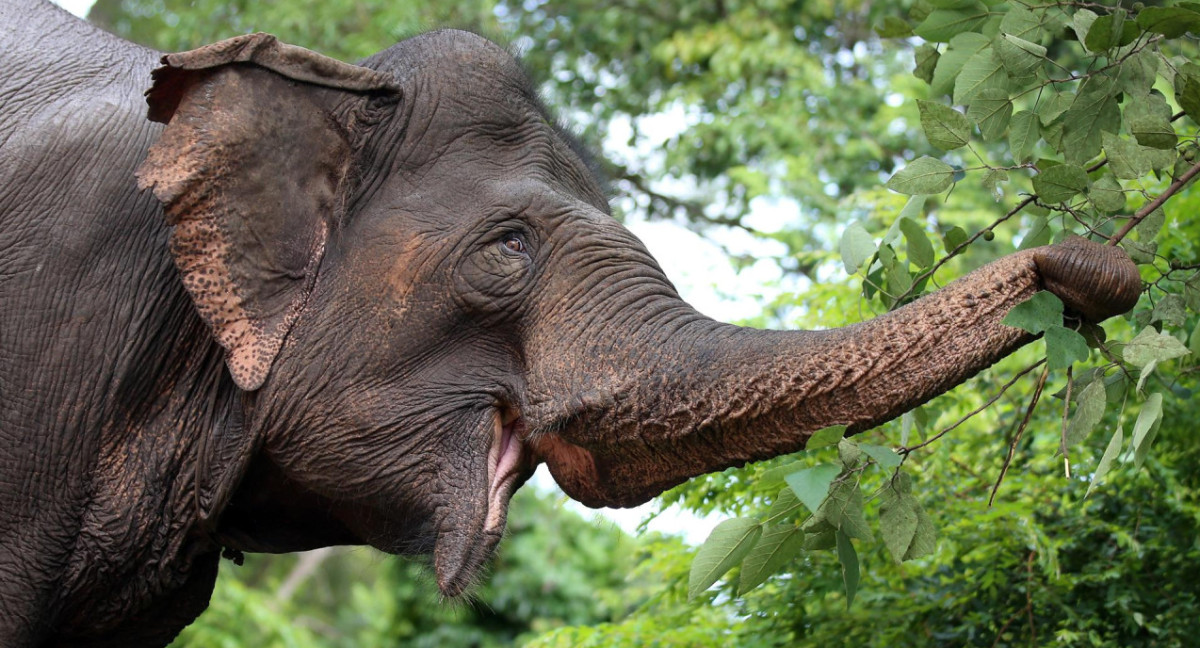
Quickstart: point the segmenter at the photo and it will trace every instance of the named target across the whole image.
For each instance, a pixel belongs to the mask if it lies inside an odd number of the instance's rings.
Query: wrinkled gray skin
[[[163,645],[206,607],[222,548],[273,553],[364,542],[389,552],[432,555],[439,588],[453,596],[468,586],[499,540],[510,494],[543,461],[567,493],[590,506],[633,506],[694,475],[801,449],[812,431],[839,422],[858,432],[890,419],[961,382],[1031,339],[998,323],[1009,308],[1043,287],[1056,292],[1076,312],[1096,321],[1131,308],[1140,287],[1133,265],[1118,251],[1076,240],[1007,257],[897,312],[845,329],[815,332],[756,331],[713,322],[683,303],[641,243],[611,218],[596,181],[539,105],[518,65],[501,49],[474,35],[444,30],[402,42],[355,67],[255,39],[170,59],[149,99],[151,122],[144,97],[160,55],[95,30],[48,4],[0,0],[0,492],[0,645]]]

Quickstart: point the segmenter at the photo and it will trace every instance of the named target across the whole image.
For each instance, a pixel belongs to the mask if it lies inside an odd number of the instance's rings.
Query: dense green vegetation
[[[608,134],[629,131],[629,146],[607,162],[619,210],[628,217],[673,219],[722,243],[753,234],[784,272],[783,295],[765,302],[755,325],[811,327],[846,324],[894,308],[997,256],[1074,233],[1118,241],[1139,262],[1147,288],[1137,310],[1097,331],[1059,326],[1055,300],[1040,297],[1015,313],[1012,321],[1046,337],[945,397],[849,443],[829,433],[807,453],[692,480],[660,500],[729,519],[700,550],[663,538],[632,539],[594,528],[532,497],[515,508],[494,575],[471,603],[446,609],[414,566],[359,551],[335,555],[289,599],[276,595],[295,558],[258,559],[222,578],[212,608],[180,641],[181,645],[273,646],[530,643],[537,646],[1032,645],[1189,645],[1200,632],[1200,451],[1194,425],[1200,334],[1200,194],[1186,184],[1196,172],[1200,113],[1200,4],[1044,3],[993,0],[692,2],[666,0],[479,2],[100,0],[92,18],[128,37],[166,50],[183,49],[254,29],[351,61],[418,30],[442,24],[475,28],[518,45],[554,107],[597,149],[615,148]],[[769,223],[754,211],[766,203],[795,205],[795,218]],[[666,112],[687,125],[664,138],[648,121]],[[743,246],[730,250],[740,266],[761,261]]]

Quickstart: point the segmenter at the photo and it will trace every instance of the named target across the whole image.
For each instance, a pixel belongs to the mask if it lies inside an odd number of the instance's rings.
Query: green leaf
[[[789,524],[768,526],[758,541],[743,561],[739,580],[738,595],[743,595],[762,584],[768,577],[780,571],[783,566],[792,560],[802,551],[805,535],[803,531]]]
[[[915,426],[915,417],[914,412],[910,410],[901,416],[901,429],[899,442],[901,447],[905,447],[908,445],[911,434],[911,432]]]
[[[999,28],[1000,32],[1032,42],[1040,41],[1042,36],[1041,20],[1037,15],[1020,5],[1012,5],[1002,18]]]
[[[891,449],[886,447],[876,445],[864,444],[859,444],[862,451],[873,459],[884,469],[890,471],[900,466],[902,461],[902,457]]]
[[[1001,91],[1007,95],[1010,84],[1009,76],[1001,62],[994,56],[991,47],[987,47],[971,56],[964,64],[955,82],[954,87],[953,103],[961,105],[970,104],[975,97],[983,90],[990,89]]]
[[[1153,148],[1139,145],[1140,152],[1147,160],[1152,171],[1164,171],[1172,168],[1175,163],[1180,157],[1178,151],[1173,147],[1165,149]]]
[[[922,127],[926,137],[932,145],[943,150],[952,150],[960,147],[968,143],[970,137],[971,125],[967,117],[952,108],[936,102],[917,100]]]
[[[1155,304],[1152,315],[1151,322],[1162,322],[1169,326],[1178,328],[1183,327],[1186,323],[1186,316],[1184,300],[1183,296],[1176,294],[1166,294]]]
[[[1126,362],[1136,367],[1144,367],[1152,362],[1161,362],[1187,355],[1189,351],[1179,340],[1165,332],[1158,332],[1152,327],[1146,327],[1125,346],[1121,353]]]
[[[1183,292],[1185,303],[1188,308],[1195,312],[1200,312],[1200,271],[1184,281]]]
[[[1075,94],[1065,93],[1055,93],[1043,101],[1039,102],[1037,110],[1040,120],[1043,126],[1050,124],[1070,108],[1075,98]]]
[[[1134,471],[1140,470],[1155,438],[1162,418],[1162,393],[1152,393],[1143,405],[1134,426],[1132,441],[1132,446],[1134,450]]]
[[[915,49],[914,54],[914,63],[915,63],[913,75],[929,84],[933,83],[935,71],[940,59],[940,54],[935,46],[930,44],[922,44]]]
[[[934,254],[932,246],[924,229],[917,223],[907,218],[901,218],[900,223],[900,228],[906,240],[909,260],[921,269],[929,268],[934,262]]]
[[[1111,175],[1107,174],[1091,184],[1088,191],[1088,198],[1098,210],[1107,213],[1113,213],[1121,211],[1125,205],[1125,195],[1121,184]]]
[[[1123,441],[1123,432],[1121,426],[1118,425],[1103,454],[1092,476],[1091,481],[1085,494],[1085,499],[1100,484],[1103,478],[1110,469],[1112,464],[1119,455]]]
[[[893,243],[897,240],[900,233],[900,221],[907,219],[919,222],[923,220],[925,198],[922,196],[910,196],[899,214],[898,218],[889,229],[889,234],[885,239],[889,244]]]
[[[1001,34],[992,42],[995,52],[1010,75],[1017,77],[1025,76],[1033,72],[1045,59],[1047,52],[1045,47],[1011,34]]]
[[[1122,139],[1105,131],[1102,135],[1103,148],[1108,159],[1110,168],[1114,176],[1121,179],[1137,179],[1149,173],[1150,169],[1149,161],[1142,152],[1142,148],[1136,144]]]
[[[859,223],[853,223],[848,226],[843,234],[840,245],[841,254],[844,266],[848,274],[854,275],[862,265],[875,254],[876,250],[875,242],[869,233]]]
[[[834,480],[841,471],[839,466],[832,464],[823,464],[790,474],[784,479],[801,502],[811,511],[815,513],[825,499]]]
[[[803,508],[802,504],[795,495],[790,487],[784,487],[778,493],[767,512],[765,523],[770,524],[776,523],[789,517]]]
[[[1087,36],[1091,27],[1099,16],[1097,14],[1087,9],[1078,9],[1072,17],[1072,27],[1076,35],[1078,41],[1086,46]]]
[[[1155,80],[1159,64],[1157,49],[1147,47],[1125,58],[1118,68],[1111,71],[1116,77],[1118,88],[1132,97],[1146,96],[1150,91]],[[1125,100],[1126,107],[1131,105],[1131,101]],[[1128,22],[1127,27],[1134,23]]]
[[[1179,68],[1174,80],[1175,97],[1180,106],[1193,121],[1200,122],[1200,66],[1189,62]]]
[[[1013,307],[1003,320],[1002,324],[1022,329],[1034,334],[1040,333],[1052,326],[1060,326],[1063,320],[1063,302],[1055,295],[1047,291],[1040,291],[1027,300]]]
[[[806,442],[805,450],[813,450],[835,444],[845,436],[846,425],[834,425],[819,430],[813,433]]]
[[[1075,410],[1071,417],[1067,427],[1065,443],[1067,447],[1074,447],[1088,436],[1103,416],[1107,402],[1105,387],[1103,381],[1097,380],[1088,384],[1079,394]]]
[[[896,16],[886,16],[881,23],[876,25],[874,29],[877,34],[882,38],[902,38],[910,36],[913,32],[911,26],[904,20]]]
[[[1089,353],[1087,343],[1083,336],[1073,330],[1060,326],[1051,326],[1046,329],[1045,338],[1048,365],[1051,370],[1062,369],[1069,367],[1075,362],[1087,360]]]
[[[840,530],[836,534],[836,538],[838,559],[841,564],[847,602],[847,610],[851,605],[856,595],[860,577],[860,570],[858,558],[848,535]]]
[[[1126,15],[1124,11],[1117,10],[1113,13],[1101,16],[1094,21],[1088,30],[1084,45],[1090,52],[1101,52],[1127,44],[1136,37],[1137,29],[1133,23],[1126,23],[1125,19]]]
[[[828,496],[814,517],[827,521],[832,526],[843,530],[852,537],[864,540],[870,540],[872,536],[864,517],[862,495],[857,483],[851,479],[845,479],[834,483]]]
[[[943,235],[944,248],[948,254],[969,238],[965,230],[958,226],[951,226]]]
[[[1153,241],[1160,231],[1165,222],[1166,213],[1160,206],[1144,217],[1134,228],[1140,241]]]
[[[916,505],[917,527],[908,549],[904,555],[903,560],[907,561],[933,554],[936,550],[936,542],[937,532],[932,520],[917,501]]]
[[[1009,175],[1007,171],[1003,169],[989,169],[982,180],[981,184],[992,196],[997,202],[1003,197],[998,185],[1009,181]]]
[[[907,474],[901,473],[884,488],[880,510],[880,528],[885,544],[895,560],[899,562],[931,553],[934,542],[935,533],[931,522],[921,509],[918,501],[909,493],[910,483]]]
[[[976,2],[962,8],[952,9],[936,9],[928,15],[914,31],[917,35],[929,41],[936,42],[947,42],[960,33],[974,31],[987,20],[989,13],[987,7],[981,3]]]
[[[1139,12],[1136,21],[1138,26],[1147,31],[1164,35],[1169,38],[1177,38],[1190,31],[1200,31],[1200,14],[1184,9],[1176,7],[1147,7]]]
[[[742,561],[758,541],[762,533],[762,526],[749,518],[732,518],[721,522],[713,530],[697,552],[691,566],[688,590],[689,599],[693,599],[706,590],[730,569]]]
[[[1152,92],[1135,101],[1128,101],[1124,113],[1130,132],[1142,146],[1164,149],[1170,149],[1176,146],[1178,138],[1170,122],[1171,112],[1164,96],[1157,92]]]
[[[1020,111],[1012,116],[1009,134],[1009,142],[1014,162],[1022,163],[1032,158],[1034,148],[1040,137],[1040,132],[1038,118],[1036,114],[1030,111]]]
[[[1195,328],[1194,327],[1189,340],[1189,348],[1190,352],[1200,357],[1200,322],[1199,320]]]
[[[1141,367],[1139,374],[1139,378],[1136,387],[1136,391],[1140,393],[1142,392],[1143,388],[1149,377],[1153,375],[1154,370],[1158,364],[1158,360],[1154,360]]]
[[[984,140],[995,140],[1000,138],[1006,130],[1012,115],[1013,105],[1009,98],[1007,90],[996,88],[984,88],[975,94],[972,98],[966,115],[978,125]]]
[[[835,544],[835,535],[837,530],[825,521],[810,517],[801,527],[804,532],[803,549],[807,551],[817,551],[834,548]]]
[[[1110,78],[1095,76],[1087,79],[1064,116],[1063,123],[1063,138],[1061,149],[1067,162],[1074,164],[1081,164],[1095,157],[1100,152],[1103,132],[1119,132],[1121,124],[1121,116],[1116,97],[1118,89]]]
[[[1121,242],[1122,248],[1127,252],[1132,260],[1138,264],[1151,264],[1154,262],[1157,249],[1157,244],[1153,241],[1144,243],[1137,241],[1132,241],[1127,238]]]
[[[1087,174],[1082,167],[1072,164],[1064,164],[1049,168],[1034,177],[1032,181],[1034,190],[1045,203],[1061,203],[1071,198],[1086,189],[1088,184]]]
[[[852,469],[857,465],[863,453],[856,442],[846,438],[842,438],[838,443],[838,450],[839,460],[846,469]]]
[[[947,48],[941,55],[936,65],[931,83],[931,90],[934,95],[941,95],[952,94],[956,81],[966,62],[978,52],[990,47],[990,39],[978,33],[972,32],[967,32],[955,36],[950,42]]]
[[[888,181],[885,186],[890,189],[899,193],[914,195],[935,194],[946,190],[952,185],[954,176],[954,169],[943,162],[927,156],[923,156],[896,172]]]

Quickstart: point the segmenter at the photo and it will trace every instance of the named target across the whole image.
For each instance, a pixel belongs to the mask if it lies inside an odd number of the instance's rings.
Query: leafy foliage
[[[499,551],[494,573],[465,604],[449,604],[438,599],[429,571],[420,563],[387,557],[368,549],[325,550],[317,555],[285,556],[250,555],[241,568],[225,562],[210,608],[178,637],[177,646],[285,646],[299,648],[322,646],[503,646],[557,627],[605,622],[624,614],[637,599],[638,581],[627,581],[626,572],[633,567],[634,540],[615,528],[599,527],[559,508],[551,497],[526,489],[513,498],[509,533]]]

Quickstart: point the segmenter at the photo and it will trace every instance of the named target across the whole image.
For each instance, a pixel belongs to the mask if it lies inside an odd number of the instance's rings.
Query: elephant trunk
[[[1011,308],[1045,287],[1054,290],[1074,312],[1096,321],[1132,308],[1140,291],[1140,279],[1133,264],[1119,251],[1074,238],[1068,242],[1007,256],[905,307],[860,324],[824,331],[770,331],[747,329],[693,316],[646,346],[646,336],[631,336],[629,364],[591,367],[589,371],[607,376],[573,397],[561,416],[529,440],[568,495],[590,506],[634,506],[693,476],[803,449],[815,430],[843,423],[851,434],[872,428],[954,387],[1034,338],[1029,333],[1000,323]]]

